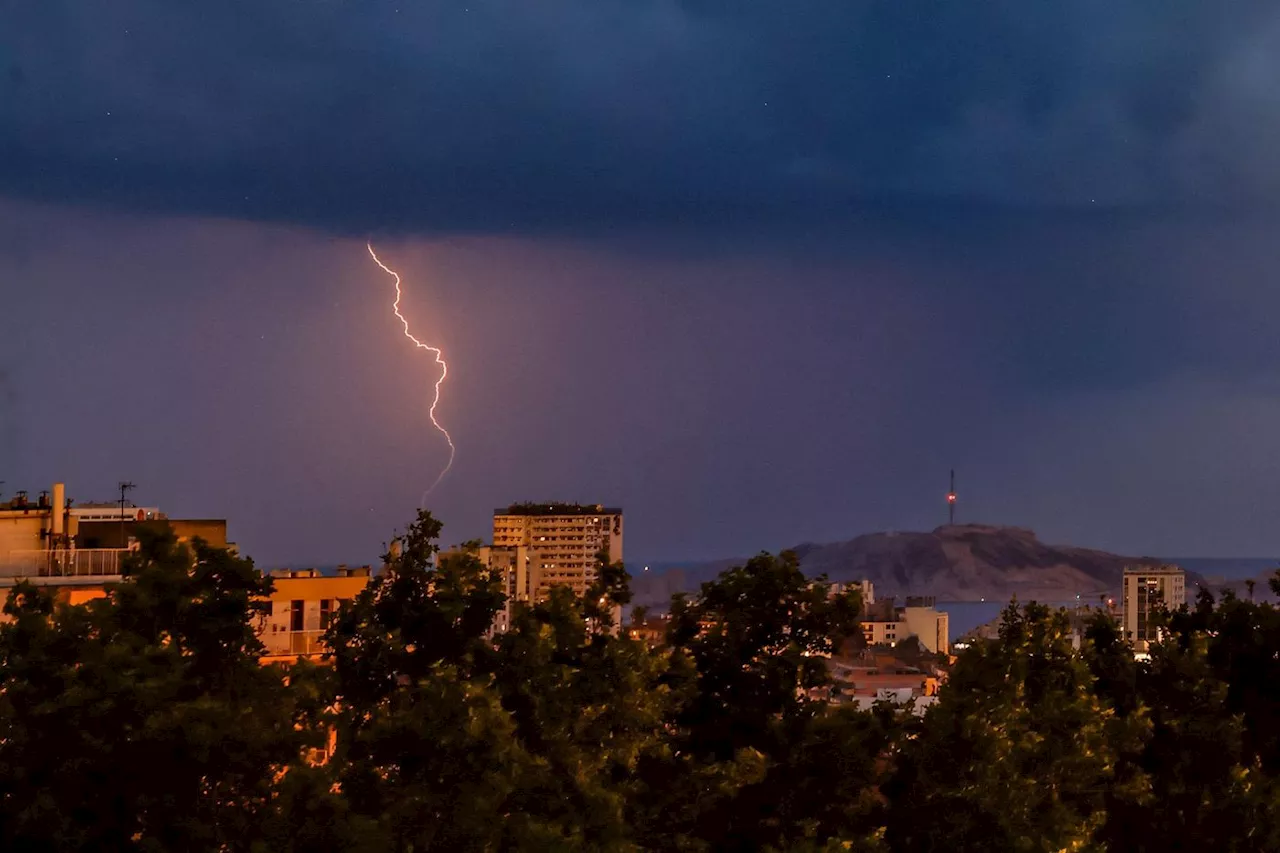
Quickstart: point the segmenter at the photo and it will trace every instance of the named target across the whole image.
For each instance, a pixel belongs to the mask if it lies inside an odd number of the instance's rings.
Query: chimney
[[[57,546],[61,541],[64,533],[64,525],[66,509],[65,504],[65,486],[62,482],[53,484],[51,516],[52,520],[51,532]]]

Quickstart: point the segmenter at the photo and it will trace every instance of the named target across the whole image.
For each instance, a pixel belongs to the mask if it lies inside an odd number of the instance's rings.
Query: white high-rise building
[[[1159,609],[1174,611],[1186,603],[1185,571],[1177,566],[1139,566],[1125,568],[1123,575],[1122,612],[1122,629],[1125,637],[1132,645],[1136,653],[1146,653],[1151,643],[1160,640],[1160,633],[1154,618]]]

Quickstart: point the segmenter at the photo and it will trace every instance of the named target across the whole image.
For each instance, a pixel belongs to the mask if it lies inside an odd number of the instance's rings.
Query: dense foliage
[[[491,850],[858,851],[1280,850],[1280,610],[1266,603],[1206,597],[1167,619],[1167,639],[1137,662],[1112,621],[1099,615],[1076,644],[1065,615],[1037,605],[1007,608],[998,639],[972,647],[959,658],[936,704],[922,718],[885,703],[868,712],[830,703],[825,658],[859,631],[857,591],[839,594],[803,576],[793,554],[760,555],[673,604],[665,643],[652,646],[613,626],[611,613],[629,599],[626,572],[602,558],[597,582],[582,598],[558,588],[547,600],[515,609],[508,631],[493,637],[489,626],[504,603],[503,581],[466,548],[439,554],[440,523],[423,512],[387,556],[387,568],[332,622],[327,665],[261,665],[256,628],[272,581],[227,552],[150,535],[129,568],[129,578],[98,599],[73,605],[44,588],[21,583],[9,594],[0,628],[0,850],[487,851]],[[328,744],[329,760],[317,764],[314,749]]]

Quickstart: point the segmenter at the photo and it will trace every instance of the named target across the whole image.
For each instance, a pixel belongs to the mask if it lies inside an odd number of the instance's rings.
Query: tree
[[[1116,729],[1110,724],[1113,713],[1096,697],[1090,670],[1071,644],[1067,614],[1033,604],[1021,609],[1015,603],[1005,610],[998,640],[975,645],[961,655],[936,705],[929,711],[915,737],[901,741],[893,777],[884,788],[891,802],[886,838],[894,851],[955,850],[1057,851],[1067,849],[1096,849],[1092,838],[1104,819],[1105,791],[1115,783]]]
[[[644,766],[648,811],[637,819],[646,848],[742,850],[778,847],[832,837],[861,838],[874,832],[872,779],[888,734],[866,715],[832,711],[825,698],[830,679],[825,659],[859,628],[860,600],[856,590],[834,595],[825,580],[810,581],[801,572],[795,555],[787,551],[776,557],[765,553],[703,585],[697,598],[675,600],[667,638],[673,652],[667,679],[675,700],[670,752]]]
[[[629,575],[603,553],[586,594],[555,586],[538,600],[514,603],[506,632],[494,634],[494,617],[504,605],[504,578],[480,562],[474,542],[446,555],[438,552],[439,523],[424,511],[391,546],[386,569],[332,622],[328,665],[262,666],[256,632],[272,585],[248,561],[197,542],[183,548],[168,534],[146,535],[122,582],[100,599],[73,607],[46,587],[20,583],[9,596],[0,628],[0,850],[64,850],[431,851],[852,851],[1265,850],[1280,849],[1280,611],[1270,604],[1201,592],[1193,606],[1160,615],[1163,638],[1138,662],[1113,619],[1100,613],[1088,622],[1080,649],[1073,648],[1068,614],[1033,604],[1006,608],[997,640],[974,644],[961,658],[925,717],[883,702],[869,712],[832,704],[826,657],[859,632],[859,596],[804,577],[794,554],[760,555],[674,602],[665,646],[655,650],[617,630],[616,612],[630,600]],[[333,729],[337,746],[329,763],[311,767],[301,756]]]
[[[665,719],[658,678],[663,664],[645,645],[615,634],[612,611],[630,599],[625,569],[602,556],[594,582],[581,598],[566,587],[553,588],[547,600],[516,606],[507,632],[491,638],[493,619],[504,603],[503,581],[468,550],[436,557],[440,523],[423,511],[387,556],[387,569],[340,615],[328,635],[334,665],[338,728],[336,776],[352,815],[370,824],[391,849],[628,849],[625,809],[638,756],[656,743]]]
[[[776,557],[765,553],[703,585],[696,600],[674,600],[668,635],[669,644],[692,663],[696,683],[679,720],[687,733],[685,749],[725,761],[745,747],[771,752],[785,718],[810,715],[823,701],[809,696],[830,682],[825,659],[836,651],[844,638],[859,632],[860,595],[856,589],[834,595],[823,579],[812,582],[802,574],[795,554],[787,551]]]
[[[1094,692],[1120,716],[1127,716],[1138,709],[1140,702],[1138,682],[1139,668],[1130,645],[1125,641],[1119,624],[1108,614],[1098,611],[1086,623],[1084,635],[1084,658],[1094,678]]]
[[[607,551],[597,554],[596,578],[580,598],[569,587],[552,587],[545,599],[516,605],[509,630],[495,638],[493,656],[487,659],[489,677],[515,727],[515,739],[531,762],[509,800],[515,835],[508,843],[539,849],[634,850],[629,810],[639,793],[637,769],[643,758],[663,748],[663,732],[668,716],[669,690],[659,682],[666,669],[666,655],[614,629],[614,610],[630,600],[629,577],[621,563],[609,563]]]
[[[107,849],[169,850],[246,848],[272,819],[274,785],[280,774],[297,761],[310,738],[284,680],[284,669],[259,665],[262,648],[253,629],[272,584],[248,562],[197,541],[189,548],[179,545],[169,531],[143,533],[140,553],[127,564],[128,581],[107,587],[105,597],[75,606],[57,600],[49,589],[20,583],[10,594],[4,610],[10,621],[0,626],[0,847],[18,850]]]
[[[441,524],[428,512],[422,511],[385,557],[386,567],[335,620],[326,635],[332,663],[337,743],[333,772],[353,816],[369,826],[390,850],[478,850],[490,848],[502,835],[504,804],[521,770],[524,758],[512,740],[513,726],[486,677],[480,676],[481,660],[491,652],[486,637],[504,600],[502,577],[482,564],[471,550],[436,558]]]
[[[492,678],[504,708],[511,714],[518,743],[534,762],[510,800],[514,812],[540,829],[536,837],[586,849],[631,849],[633,845],[628,818],[630,799],[639,795],[636,773],[642,758],[660,749],[670,693],[659,683],[666,664],[662,653],[650,650],[646,644],[595,626],[592,605],[599,601],[598,589],[579,599],[567,588],[554,588],[546,601],[518,609],[509,631],[498,638]]]
[[[1150,795],[1133,800],[1117,796],[1110,805],[1103,837],[1114,849],[1157,850],[1175,849],[1193,838],[1197,847],[1243,851],[1275,848],[1280,841],[1280,801],[1275,772],[1277,737],[1275,730],[1280,694],[1273,682],[1280,674],[1275,658],[1280,645],[1280,616],[1273,607],[1225,595],[1217,607],[1209,591],[1201,590],[1193,609],[1184,608],[1167,616],[1166,639],[1150,648],[1150,663],[1137,669],[1137,695],[1152,724],[1152,736],[1138,755],[1124,757],[1150,780]]]

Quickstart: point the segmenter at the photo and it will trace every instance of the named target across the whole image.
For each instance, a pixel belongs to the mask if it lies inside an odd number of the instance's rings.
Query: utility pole
[[[950,489],[947,495],[948,508],[949,514],[948,525],[954,525],[955,521],[955,510],[957,498],[955,483],[955,471],[951,468],[950,475]]]
[[[125,513],[126,495],[127,491],[137,488],[135,483],[127,481],[122,481],[117,484],[120,492],[120,547],[123,549],[128,547],[127,538],[125,532]]]

